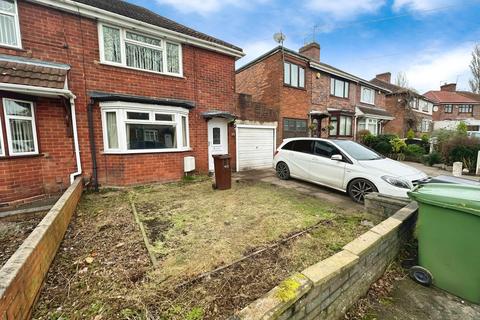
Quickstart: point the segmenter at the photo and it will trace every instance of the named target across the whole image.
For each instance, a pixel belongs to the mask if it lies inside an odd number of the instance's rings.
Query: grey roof
[[[411,89],[402,87],[391,83],[380,80],[380,79],[375,78],[370,81],[370,82],[378,86],[383,87],[389,90],[394,94],[401,94],[409,92],[413,94],[414,96],[419,97],[420,97],[425,100],[432,102],[434,102],[433,100],[426,96],[418,93]]]
[[[208,110],[210,111],[203,112],[202,115],[205,119],[210,119],[215,117],[222,118],[229,120],[234,120],[237,118],[236,115],[233,114],[229,112],[216,110]]]
[[[242,49],[234,45],[216,38],[195,30],[164,17],[147,9],[122,0],[73,0],[76,2],[91,6],[97,8],[117,14],[153,25],[194,37],[203,40],[221,45],[235,50],[242,51]]]
[[[187,100],[179,99],[165,98],[149,97],[133,95],[118,93],[102,92],[98,91],[89,91],[88,93],[89,97],[95,101],[118,101],[131,102],[146,103],[162,105],[175,106],[191,109],[195,107],[195,102]]]
[[[365,114],[379,116],[388,117],[393,117],[391,118],[395,117],[390,113],[387,110],[376,107],[357,106],[358,110],[359,108],[361,112]]]

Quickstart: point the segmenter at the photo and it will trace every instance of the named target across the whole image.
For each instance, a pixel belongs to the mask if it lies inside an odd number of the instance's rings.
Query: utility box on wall
[[[188,157],[184,157],[184,172],[190,172],[195,170],[195,158],[192,156],[186,156]]]

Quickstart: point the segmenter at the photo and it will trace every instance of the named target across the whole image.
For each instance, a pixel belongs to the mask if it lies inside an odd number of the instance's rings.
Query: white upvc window
[[[7,137],[8,147],[10,156],[31,155],[38,154],[38,145],[36,129],[35,118],[33,103],[28,101],[16,100],[4,98],[3,103]]]
[[[331,79],[330,90],[330,94],[334,96],[344,98],[348,98],[349,96],[349,82],[337,79],[332,77]]]
[[[17,2],[17,0],[0,0],[0,45],[18,48],[21,48],[21,42],[19,20]]]
[[[362,86],[361,89],[361,100],[359,100],[363,103],[365,103],[373,105],[375,104],[375,90]]]
[[[3,134],[2,123],[2,119],[0,116],[0,156],[5,156],[5,149],[3,143]]]
[[[381,120],[372,118],[360,118],[358,121],[358,126],[357,131],[368,130],[371,134],[375,136],[382,133],[381,122]]]
[[[189,112],[188,109],[175,107],[146,104],[123,102],[105,102],[100,104],[102,115],[102,119],[104,150],[105,153],[142,153],[186,151],[190,149],[188,116]]]
[[[156,37],[118,27],[99,23],[99,35],[100,59],[102,63],[140,70],[176,76],[183,76],[182,63],[182,48],[180,44]]]

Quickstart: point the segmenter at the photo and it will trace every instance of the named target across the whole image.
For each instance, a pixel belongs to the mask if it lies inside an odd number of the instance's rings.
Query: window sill
[[[5,49],[13,50],[22,52],[26,52],[27,50],[24,49],[20,46],[16,47],[18,46],[12,46],[4,44],[0,44],[0,48]]]
[[[306,91],[306,88],[304,87],[297,87],[289,85],[284,83],[283,86],[287,88],[295,89],[299,90]]]
[[[111,67],[115,67],[130,70],[134,70],[134,71],[150,73],[159,75],[181,79],[185,79],[185,78],[183,74],[176,74],[164,73],[150,70],[142,69],[131,67],[125,65],[113,63],[106,62],[104,61],[100,61],[99,64],[102,65]]]
[[[341,97],[330,94],[329,96],[332,98],[340,99],[345,100],[350,100],[350,98],[348,97]]]
[[[371,103],[363,101],[360,101],[361,104],[364,104],[372,107],[376,107],[375,104],[376,103]]]
[[[144,150],[146,149],[141,150],[137,150],[119,151],[103,151],[102,154],[109,155],[131,155],[146,154],[167,153],[177,153],[188,152],[192,151],[192,148],[188,148],[186,149],[160,149]]]
[[[26,158],[36,158],[43,157],[46,155],[42,153],[38,154],[37,152],[37,154],[33,154],[17,155],[5,155],[7,156],[0,155],[0,161],[5,160],[21,159]]]

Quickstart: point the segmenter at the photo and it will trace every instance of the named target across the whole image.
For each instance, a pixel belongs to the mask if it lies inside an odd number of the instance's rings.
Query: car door
[[[314,141],[313,149],[313,153],[310,158],[310,179],[314,182],[324,184],[336,188],[343,189],[343,182],[345,174],[346,163],[345,161],[333,160],[330,158],[334,155],[342,155],[342,153],[332,144],[326,141],[318,141]]]
[[[312,150],[313,140],[295,140],[292,146],[289,154],[290,164],[290,172],[293,176],[304,179],[310,179],[309,173],[310,167],[310,163],[312,155]]]

